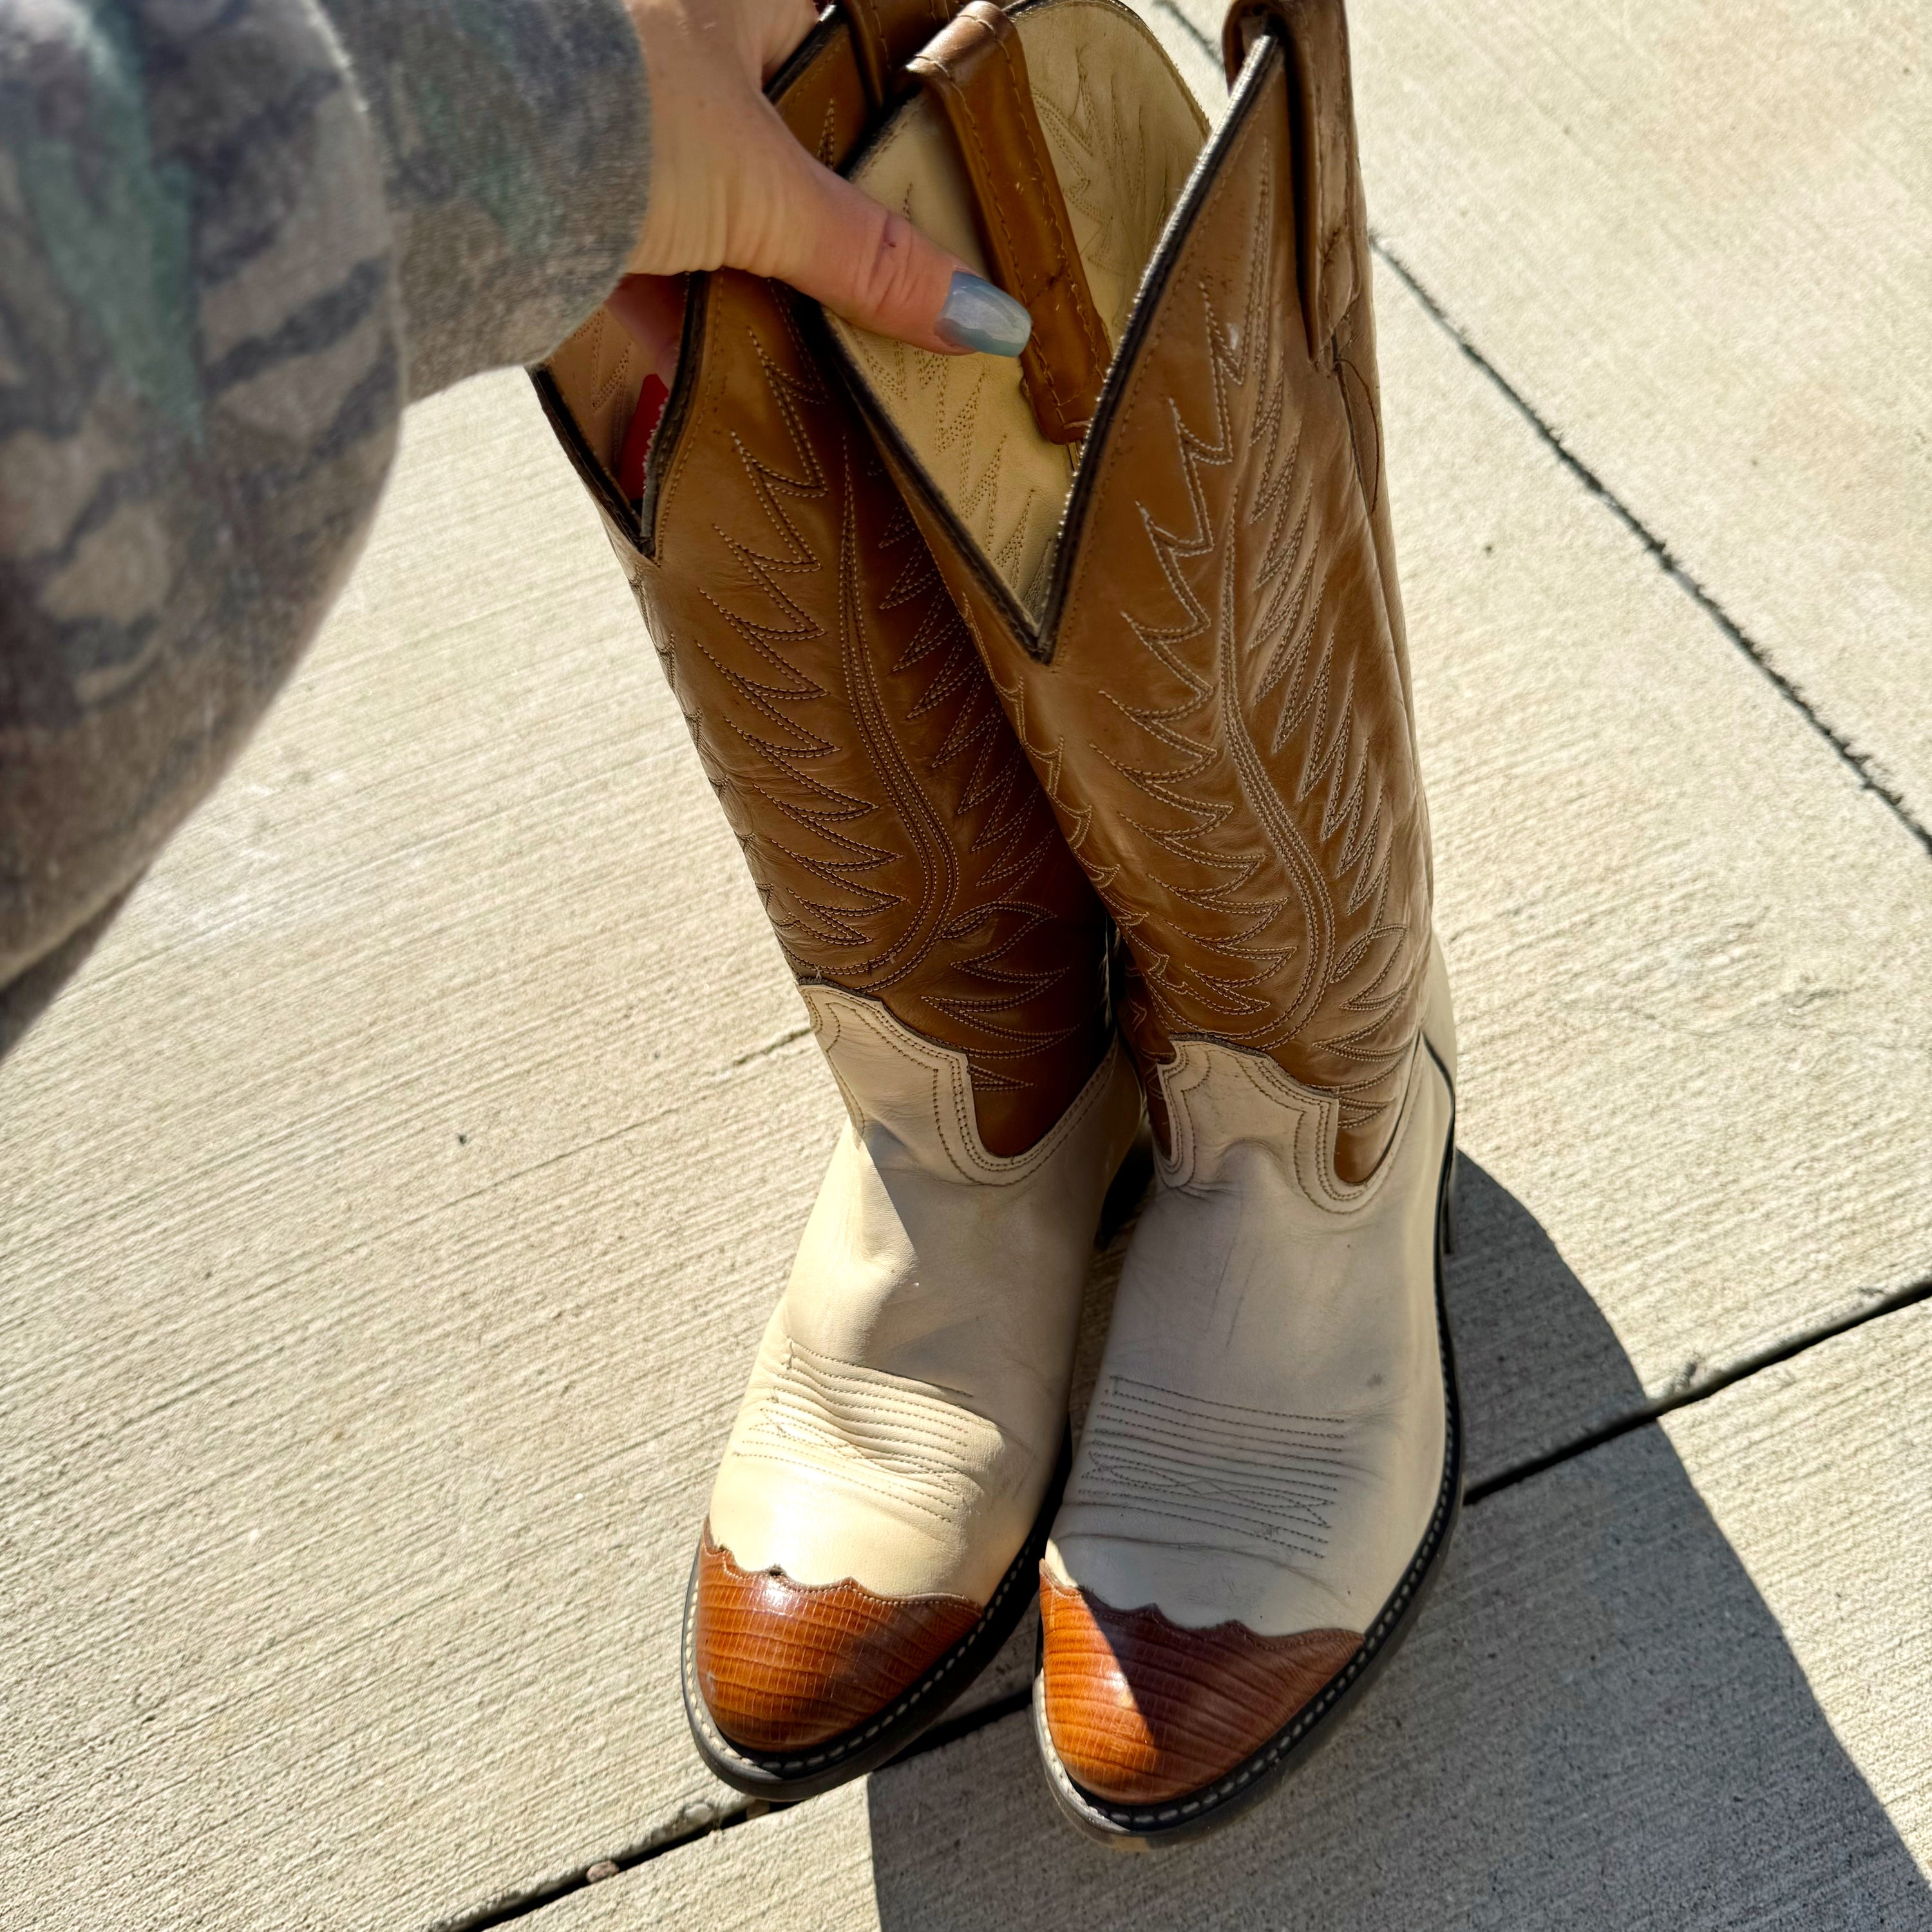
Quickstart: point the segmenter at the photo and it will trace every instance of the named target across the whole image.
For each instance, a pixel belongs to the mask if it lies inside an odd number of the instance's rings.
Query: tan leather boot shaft
[[[946,441],[970,373],[899,364],[851,329],[838,336],[873,423],[1074,844],[1133,950],[1126,1015],[1164,1126],[1162,1156],[1129,1247],[1082,1434],[1043,1559],[1035,1731],[1055,1801],[1079,1828],[1110,1843],[1175,1841],[1223,1822],[1307,1755],[1406,1630],[1453,1529],[1462,1450],[1438,1247],[1453,1174],[1455,1040],[1446,969],[1430,932],[1429,858],[1388,520],[1362,206],[1340,0],[1281,0],[1238,16],[1230,44],[1243,67],[1227,120],[1202,148],[1142,28],[1102,0],[1031,0],[988,34],[1018,53],[1000,71],[960,32],[937,38],[912,66],[950,64],[946,96],[901,112],[856,168],[880,197],[980,231],[987,258],[1023,284],[1076,253],[1111,340],[1108,371],[1048,519],[1030,502],[987,537],[965,464]],[[1064,411],[987,369],[970,452],[1046,495]],[[1027,86],[1061,192],[1040,192],[1035,170],[962,168],[947,149],[981,146]],[[1006,268],[1018,235],[1035,236],[1037,260]]]
[[[740,274],[690,278],[682,347],[636,500],[632,423],[644,370],[614,315],[593,319],[539,376],[539,392],[604,521],[845,1098],[848,1115],[714,1480],[688,1600],[680,1671],[696,1748],[718,1775],[759,1797],[805,1797],[890,1758],[992,1659],[1028,1601],[1065,1466],[1066,1403],[1082,1288],[1105,1194],[1141,1120],[1134,1070],[1108,1036],[1106,916],[1061,832],[932,560],[825,352],[821,328],[786,291]],[[824,21],[771,89],[794,133],[836,164],[900,94],[903,64],[952,11],[950,0],[850,0],[850,18]]]
[[[1022,1153],[1056,1123],[1098,1064],[1107,1038],[1105,916],[1064,841],[926,549],[848,398],[803,337],[794,298],[772,284],[731,272],[692,277],[681,363],[638,506],[616,490],[616,450],[639,387],[622,326],[601,314],[554,357],[538,386],[557,431],[593,495],[792,969],[799,978],[877,998],[913,1033],[968,1057],[978,1132],[994,1154]],[[800,140],[836,165],[867,125],[866,68],[842,20],[821,25],[774,88],[774,98]],[[896,48],[899,60],[945,15],[938,9]]]
[[[1341,1102],[1335,1169],[1346,1184],[1371,1173],[1388,1145],[1408,1074],[1430,935],[1428,846],[1388,513],[1366,232],[1339,6],[1288,4],[1242,82],[1210,165],[1190,181],[1122,329],[1099,409],[1072,479],[1050,571],[1029,584],[1014,580],[970,528],[920,416],[866,377],[864,340],[840,332],[872,423],[1080,858],[1128,940],[1137,974],[1122,1021],[1147,1070],[1188,1035],[1268,1054],[1289,1077]],[[1090,108],[1053,102],[1052,7],[1016,14],[1049,133]]]

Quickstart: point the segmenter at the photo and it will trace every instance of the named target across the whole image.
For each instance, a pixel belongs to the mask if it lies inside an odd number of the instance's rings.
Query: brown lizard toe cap
[[[824,1586],[799,1585],[779,1570],[746,1571],[712,1540],[707,1525],[700,1551],[693,1647],[698,1687],[718,1730],[740,1748],[764,1754],[809,1748],[869,1720],[910,1688],[979,1622],[982,1610],[966,1598],[945,1594],[893,1598],[878,1595],[848,1579]]]
[[[1080,1589],[1061,1585],[1042,1570],[1040,1605],[1043,1631],[1042,1676],[1046,1720],[1054,1749],[1071,1778],[1094,1796],[1120,1804],[1162,1802],[1198,1792],[1234,1769],[1274,1736],[1347,1664],[1362,1642],[1359,1633],[1325,1628],[1272,1637],[1259,1636],[1236,1622],[1198,1630],[1177,1627],[1156,1607],[1120,1612]]]

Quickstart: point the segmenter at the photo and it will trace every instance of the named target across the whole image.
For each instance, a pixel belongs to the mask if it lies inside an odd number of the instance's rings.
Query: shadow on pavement
[[[1066,1928],[1667,1928],[1818,1925],[1920,1928],[1932,1923],[1932,1889],[1832,1730],[1779,1628],[1659,1429],[1652,1425],[1495,1496],[1468,1511],[1440,1587],[1406,1646],[1326,1754],[1245,1820],[1198,1846],[1136,1858],[1078,1839],[1053,1810],[1024,1715],[872,1777],[868,1797],[876,1907],[885,1932],[1066,1932]],[[1641,1402],[1638,1380],[1591,1299],[1528,1211],[1466,1158],[1460,1251],[1450,1287],[1476,1478],[1535,1448],[1548,1392],[1538,1365],[1598,1413]]]

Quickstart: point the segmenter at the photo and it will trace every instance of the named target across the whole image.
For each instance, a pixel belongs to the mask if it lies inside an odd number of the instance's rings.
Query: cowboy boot
[[[1177,1839],[1224,1821],[1322,1740],[1405,1631],[1448,1544],[1460,1497],[1460,1444],[1438,1252],[1453,1168],[1454,1034],[1442,961],[1431,936],[1429,844],[1386,497],[1365,226],[1340,0],[1242,0],[1228,28],[1232,103],[1210,142],[1195,138],[1179,86],[1133,21],[1093,0],[1037,0],[1005,16],[975,0],[910,65],[926,86],[868,148],[852,174],[1035,307],[1035,362],[1022,370],[949,366],[833,324],[848,376],[1080,859],[1127,941],[1136,973],[1121,1020],[1140,1065],[1159,1146],[1157,1184],[1129,1251],[1090,1412],[1042,1566],[1036,1732],[1057,1798],[1083,1829],[1113,1841]],[[995,462],[1002,485],[1032,492],[989,524],[971,489]]]
[[[1012,734],[967,633],[866,433],[782,288],[738,273],[689,278],[676,371],[662,391],[644,382],[634,337],[609,314],[594,317],[537,376],[544,406],[601,514],[800,988],[848,1116],[717,1473],[688,1588],[682,1648],[683,1693],[698,1750],[721,1778],[769,1798],[806,1797],[884,1762],[939,1714],[997,1651],[1028,1605],[1066,1462],[1066,1398],[1082,1282],[1105,1193],[1140,1126],[1140,1095],[1108,1008],[1108,925]],[[878,115],[886,75],[934,25],[890,5],[827,16],[772,86],[772,98],[798,136],[836,164]],[[640,394],[650,453],[637,467]]]

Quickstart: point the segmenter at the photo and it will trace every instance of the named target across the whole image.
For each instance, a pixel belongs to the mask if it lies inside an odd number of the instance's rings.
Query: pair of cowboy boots
[[[1035,331],[1021,359],[933,357],[823,316],[775,286],[730,272],[690,278],[676,364],[646,456],[620,482],[643,380],[635,337],[600,315],[538,376],[546,409],[600,508],[801,991],[848,1115],[718,1473],[692,1577],[682,1639],[685,1695],[698,1750],[723,1778],[766,1798],[806,1797],[887,1760],[956,1698],[1038,1596],[1042,1635],[1034,1710],[1052,1789],[1078,1825],[1111,1840],[1186,1838],[1232,1816],[1321,1740],[1408,1627],[1452,1532],[1461,1485],[1455,1385],[1439,1276],[1453,1174],[1454,1028],[1431,918],[1429,847],[1384,476],[1368,259],[1340,0],[1238,0],[1226,31],[1232,103],[1214,133],[1148,30],[1112,0],[1023,0],[1012,10],[854,0],[824,20],[770,88],[799,139],[1028,304]],[[1084,1275],[1108,1190],[1145,1109],[1157,1154],[1071,1472],[1066,1412]]]

